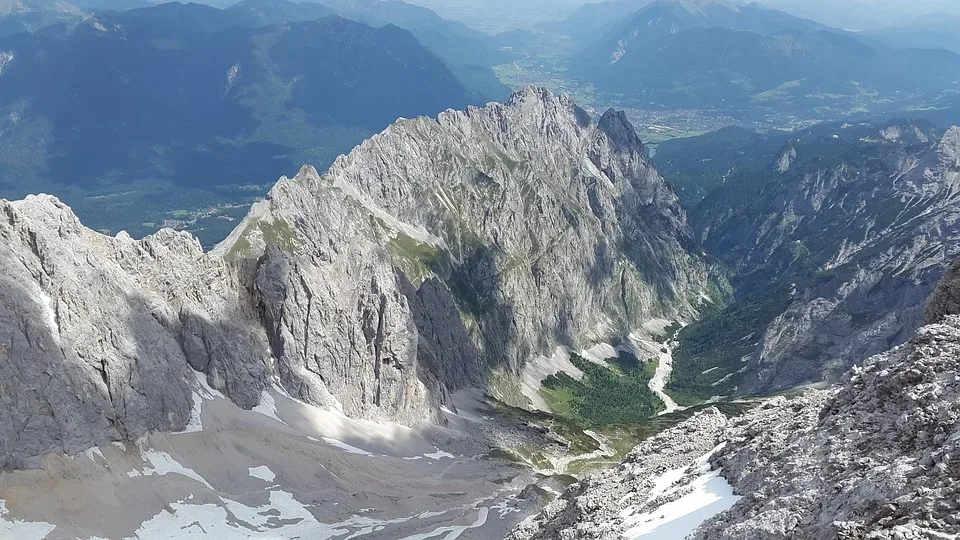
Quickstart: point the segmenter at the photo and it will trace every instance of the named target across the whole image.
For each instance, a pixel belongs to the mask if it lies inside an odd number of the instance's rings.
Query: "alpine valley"
[[[622,540],[657,539],[941,540],[960,537],[960,133],[957,53],[908,46],[920,24],[852,33],[765,6],[716,0],[618,0],[550,9],[540,1],[515,20],[443,0],[423,3],[505,32],[486,34],[399,0],[331,0],[319,3],[245,0],[239,4],[74,5],[39,1],[0,6],[0,256],[0,539]],[[715,129],[675,129],[646,119],[706,117]]]

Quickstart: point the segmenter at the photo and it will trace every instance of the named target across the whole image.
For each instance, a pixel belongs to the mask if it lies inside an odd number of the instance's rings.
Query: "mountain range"
[[[639,49],[683,31],[695,29],[718,28],[769,35],[794,32],[815,32],[828,28],[812,21],[791,16],[779,11],[768,9],[758,4],[751,4],[744,6],[713,0],[657,0],[632,13],[618,24],[603,31],[574,62],[588,69],[592,66],[599,69],[608,64],[616,63],[633,49]]]
[[[492,36],[400,0],[245,0],[234,6],[172,3],[135,7],[105,0],[81,8],[51,0],[0,2],[0,537],[27,538],[504,538],[510,540],[696,538],[933,540],[960,536],[960,126],[960,56],[950,48],[947,18],[889,30],[847,31],[753,3],[712,0],[616,0],[584,5],[569,19]],[[546,80],[590,101],[528,85],[508,96],[498,76],[514,84]]]
[[[244,0],[236,4],[214,5],[207,3],[172,3],[96,3],[81,8],[64,0],[33,0],[13,3],[6,10],[0,9],[0,36],[36,30],[57,22],[77,23],[90,13],[111,14],[116,15],[120,12],[140,11],[141,18],[156,18],[170,23],[178,21],[200,25],[207,30],[222,30],[231,26],[256,27],[289,22],[311,21],[333,13],[377,28],[390,24],[403,28],[414,34],[421,43],[455,69],[483,84],[491,99],[504,99],[509,92],[499,84],[488,68],[509,58],[497,50],[491,36],[469,28],[461,23],[444,19],[429,9],[397,0],[326,0],[322,2],[292,2],[285,0]],[[217,15],[219,9],[226,13]]]
[[[798,114],[829,110],[838,115],[876,109],[881,102],[896,103],[957,90],[960,55],[943,50],[895,49],[867,40],[862,36],[833,29],[754,4],[740,6],[716,0],[656,0],[629,16],[625,22],[610,23],[569,61],[574,75],[594,85],[597,90],[638,106],[735,110],[739,113],[755,110],[754,116],[777,111]]]
[[[937,14],[918,18],[901,25],[862,32],[865,36],[895,48],[944,49],[960,54],[960,15]]]
[[[179,218],[169,212],[194,213],[205,206],[245,205],[266,190],[257,186],[285,171],[296,171],[304,162],[326,167],[337,155],[401,117],[413,117],[484,102],[490,98],[470,86],[476,82],[496,93],[502,89],[489,68],[452,65],[433,54],[409,32],[389,23],[376,28],[335,15],[325,5],[250,0],[222,10],[199,4],[165,4],[133,10],[95,14],[76,22],[0,38],[0,108],[3,112],[0,143],[0,184],[7,196],[18,197],[41,190],[62,194],[96,229],[126,229],[137,235],[157,230],[157,224]],[[205,242],[217,242],[233,227],[227,219],[207,218]],[[467,84],[455,71],[470,73]],[[442,36],[442,31],[425,29],[427,34]]]
[[[556,347],[587,348],[594,342],[626,337],[642,320],[690,316],[707,276],[701,260],[684,249],[692,240],[679,202],[646,158],[643,147],[623,115],[610,111],[596,123],[568,99],[530,89],[499,105],[398,122],[338,160],[323,176],[307,166],[293,179],[282,179],[223,243],[207,255],[190,235],[166,230],[141,240],[103,236],[83,227],[68,207],[48,196],[4,204],[4,300],[10,308],[4,323],[11,337],[2,350],[7,357],[32,357],[30,372],[3,378],[14,409],[4,408],[4,465],[17,466],[50,451],[74,452],[113,440],[138,438],[147,430],[180,430],[188,422],[191,398],[184,374],[192,368],[205,374],[208,384],[248,410],[262,401],[261,392],[274,381],[296,399],[358,418],[398,421],[412,426],[436,418],[452,392],[482,382],[491,368],[517,373],[532,356],[552,354]],[[67,365],[55,381],[40,388],[25,380],[53,365]],[[55,394],[81,392],[84,396],[55,409],[44,405]],[[90,338],[94,328],[117,329],[124,338]],[[154,353],[137,344],[162,343]],[[70,260],[90,260],[76,267]]]
[[[67,2],[39,0],[10,0],[0,3],[0,36],[34,31],[55,24],[65,22],[73,22],[82,17],[82,10]]]

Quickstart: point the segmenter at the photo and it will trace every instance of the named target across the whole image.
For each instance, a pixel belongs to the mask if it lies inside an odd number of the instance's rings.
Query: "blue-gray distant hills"
[[[279,0],[250,0],[223,10],[199,4],[167,4],[121,12],[98,12],[75,21],[0,38],[0,197],[13,198],[40,191],[57,193],[100,228],[146,233],[170,216],[145,216],[145,199],[170,211],[191,208],[207,195],[167,191],[171,183],[187,189],[272,183],[279,175],[295,173],[305,162],[324,168],[337,156],[401,117],[432,116],[446,109],[482,103],[501,97],[468,87],[449,63],[429,50],[411,32],[389,23],[376,28],[334,15],[331,8],[318,4],[296,4]],[[247,197],[229,193],[210,198],[210,206],[225,202],[248,203]],[[135,200],[102,202],[93,196],[135,193]]]
[[[901,109],[945,92],[956,92],[960,86],[960,55],[943,49],[897,48],[870,36],[843,31],[755,4],[739,5],[718,0],[662,0],[643,2],[618,0],[584,7],[582,12],[572,17],[564,26],[581,44],[571,60],[570,72],[580,79],[593,84],[598,91],[637,106],[687,107],[736,109],[738,113],[775,108],[781,111],[805,112],[823,110],[825,117],[868,111],[873,112]],[[579,35],[576,28],[577,17],[583,17],[587,26],[598,29],[593,34]],[[622,12],[633,7],[637,10],[625,16]]]

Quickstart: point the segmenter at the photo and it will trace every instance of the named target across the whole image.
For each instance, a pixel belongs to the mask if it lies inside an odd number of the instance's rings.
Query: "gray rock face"
[[[230,394],[239,404],[256,405],[266,376],[262,360],[267,357],[265,346],[257,347],[255,326],[244,323],[243,310],[235,297],[235,276],[222,262],[206,258],[195,238],[168,230],[138,242],[122,235],[111,239],[84,228],[68,208],[52,197],[31,197],[19,202],[0,202],[0,297],[3,303],[0,337],[0,466],[23,466],[24,459],[52,451],[74,453],[104,441],[136,438],[151,430],[177,430],[185,426],[191,411],[188,362],[209,374],[210,381]]]
[[[948,316],[943,323],[922,328],[908,344],[873,358],[852,372],[851,380],[821,407],[811,407],[820,414],[786,432],[780,425],[787,418],[795,417],[787,409],[767,417],[751,415],[732,423],[726,438],[731,443],[713,460],[744,498],[731,510],[704,525],[696,537],[702,539],[765,538],[821,539],[826,538],[943,538],[960,533],[960,317]]]
[[[774,176],[749,212],[726,214],[720,211],[706,222],[704,235],[717,251],[725,251],[746,270],[756,269],[758,285],[779,279],[786,290],[793,289],[788,308],[765,328],[749,358],[749,367],[738,390],[746,394],[774,391],[819,381],[836,381],[854,364],[906,341],[924,322],[924,303],[950,262],[960,255],[960,171],[956,157],[960,151],[960,128],[953,128],[939,141],[928,142],[924,134],[910,126],[889,128],[858,142],[836,142],[836,156],[823,149],[823,145],[789,146],[779,163],[766,174]],[[803,152],[827,152],[822,156]]]
[[[718,409],[711,408],[694,416],[679,426],[656,435],[635,448],[618,467],[593,474],[570,487],[557,499],[547,505],[543,511],[520,524],[506,540],[560,540],[589,539],[620,540],[627,527],[621,513],[628,508],[635,508],[641,512],[655,509],[669,501],[655,495],[656,480],[670,470],[686,467],[717,446],[728,420]]]
[[[940,322],[949,314],[960,314],[960,260],[957,260],[950,268],[938,284],[928,301],[926,307],[925,316],[927,324],[935,324]]]
[[[430,372],[450,391],[478,381],[488,366],[517,370],[530,357],[551,352],[559,343],[575,349],[594,340],[620,338],[648,317],[689,318],[707,277],[702,262],[686,253],[690,232],[676,197],[646,159],[644,149],[622,114],[609,112],[596,124],[568,98],[528,89],[502,104],[461,112],[447,111],[435,119],[402,120],[337,161],[325,175],[306,168],[293,180],[282,180],[258,209],[215,252],[231,259],[258,261],[257,286],[284,386],[300,399],[339,407],[351,415],[410,420],[422,417],[428,396],[417,373]],[[356,389],[358,380],[381,381]]]
[[[671,483],[683,493],[691,475],[697,475],[693,461],[715,447],[708,463],[732,484],[735,494],[742,496],[731,508],[705,521],[691,537],[698,540],[741,539],[929,539],[952,538],[960,533],[960,315],[944,313],[939,323],[921,328],[909,342],[853,368],[846,384],[832,390],[811,391],[792,399],[780,397],[769,400],[740,417],[726,419],[717,410],[708,410],[638,446],[618,468],[599,473],[572,486],[560,499],[517,528],[511,538],[600,539],[623,537],[629,515],[659,507],[663,503],[652,480],[670,468],[688,468]],[[942,305],[935,295],[930,305]]]
[[[645,158],[644,148],[622,114],[608,113],[596,124],[567,98],[527,89],[506,102],[464,112],[445,111],[438,119],[402,120],[340,159],[323,176],[307,166],[293,179],[283,179],[219,248],[207,255],[190,235],[165,230],[137,242],[122,234],[110,239],[84,228],[69,209],[51,197],[32,197],[22,202],[0,202],[0,262],[3,310],[0,321],[0,466],[27,466],[30,458],[49,452],[73,453],[104,441],[136,438],[149,430],[181,430],[190,417],[193,369],[242,407],[256,406],[266,385],[278,384],[293,397],[356,417],[414,424],[440,420],[439,406],[451,390],[481,384],[490,365],[518,369],[527,359],[563,344],[573,347],[620,336],[650,317],[690,318],[707,279],[702,261],[686,252],[691,236],[677,198]]]

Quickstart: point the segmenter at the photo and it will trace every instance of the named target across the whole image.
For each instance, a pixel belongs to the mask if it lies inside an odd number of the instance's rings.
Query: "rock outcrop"
[[[730,443],[713,461],[744,498],[728,512],[703,525],[696,539],[728,539],[750,537],[812,539],[835,538],[944,538],[960,535],[960,317],[949,316],[940,324],[923,327],[909,343],[871,359],[851,373],[851,380],[821,406],[811,406],[809,396],[794,404],[787,402],[772,415],[752,414],[733,422],[724,438]],[[791,430],[784,429],[784,420],[798,418],[797,409],[819,413]]]
[[[685,468],[716,447],[728,420],[718,409],[710,408],[676,427],[656,435],[631,451],[618,467],[596,473],[575,484],[554,501],[548,504],[542,512],[525,521],[509,536],[507,540],[528,540],[621,539],[628,527],[623,515],[628,508],[634,508],[638,511],[654,510],[670,499],[662,497],[665,491],[658,480],[670,471]]]
[[[197,241],[188,235],[166,230],[138,242],[122,234],[112,239],[84,228],[70,209],[52,197],[40,196],[17,202],[0,201],[0,337],[0,466],[26,465],[25,459],[55,450],[72,454],[108,440],[135,439],[150,430],[182,430],[191,415],[191,366],[206,373],[210,383],[228,393],[237,404],[249,408],[257,404],[268,377],[269,352],[254,311],[241,294],[237,273],[222,261],[205,255]]]
[[[960,261],[955,261],[938,284],[926,305],[925,317],[927,325],[941,322],[949,314],[960,314]]]
[[[729,481],[739,499],[727,510],[707,519],[691,537],[700,540],[756,538],[814,540],[837,538],[908,539],[954,538],[960,533],[960,316],[948,312],[935,324],[925,326],[906,344],[870,359],[852,370],[847,382],[837,389],[810,391],[796,398],[772,398],[740,417],[728,419],[711,409],[637,447],[618,468],[598,474],[574,485],[542,513],[528,520],[514,532],[514,539],[543,538],[569,539],[618,538],[632,525],[631,518],[638,514],[656,516],[666,501],[656,497],[665,470],[679,468],[680,473],[667,480],[680,497],[691,490],[691,478],[703,472],[694,460],[709,464]],[[942,286],[930,304],[940,305]]]
[[[718,378],[730,375],[729,386],[736,380],[741,394],[765,393],[822,381],[836,382],[854,364],[906,341],[925,321],[924,302],[951,262],[960,254],[960,171],[956,158],[960,149],[960,128],[953,128],[938,141],[914,124],[893,124],[882,130],[857,126],[828,126],[801,133],[784,148],[781,158],[755,180],[762,186],[734,201],[721,190],[698,208],[697,223],[707,249],[738,269],[737,284],[741,295],[763,292],[781,306],[778,317],[763,321],[764,329],[748,328],[749,335],[729,335],[729,343],[756,344],[744,352],[748,367],[741,373],[739,359],[710,375]]]
[[[208,254],[191,235],[165,230],[139,241],[122,233],[113,239],[84,228],[66,205],[46,195],[0,204],[0,302],[0,466],[28,466],[31,458],[50,452],[74,453],[105,441],[136,438],[148,431],[182,430],[190,417],[194,370],[243,408],[256,406],[265,387],[276,384],[293,397],[356,417],[414,424],[440,419],[439,406],[453,389],[482,385],[489,366],[518,370],[528,358],[566,344],[572,348],[623,336],[648,317],[691,318],[707,278],[703,263],[688,251],[691,234],[675,195],[647,160],[643,146],[622,114],[608,111],[596,124],[568,98],[533,89],[518,93],[506,103],[442,114],[436,119],[401,120],[339,160],[324,175],[307,166],[294,179],[282,179],[224,243]]]

